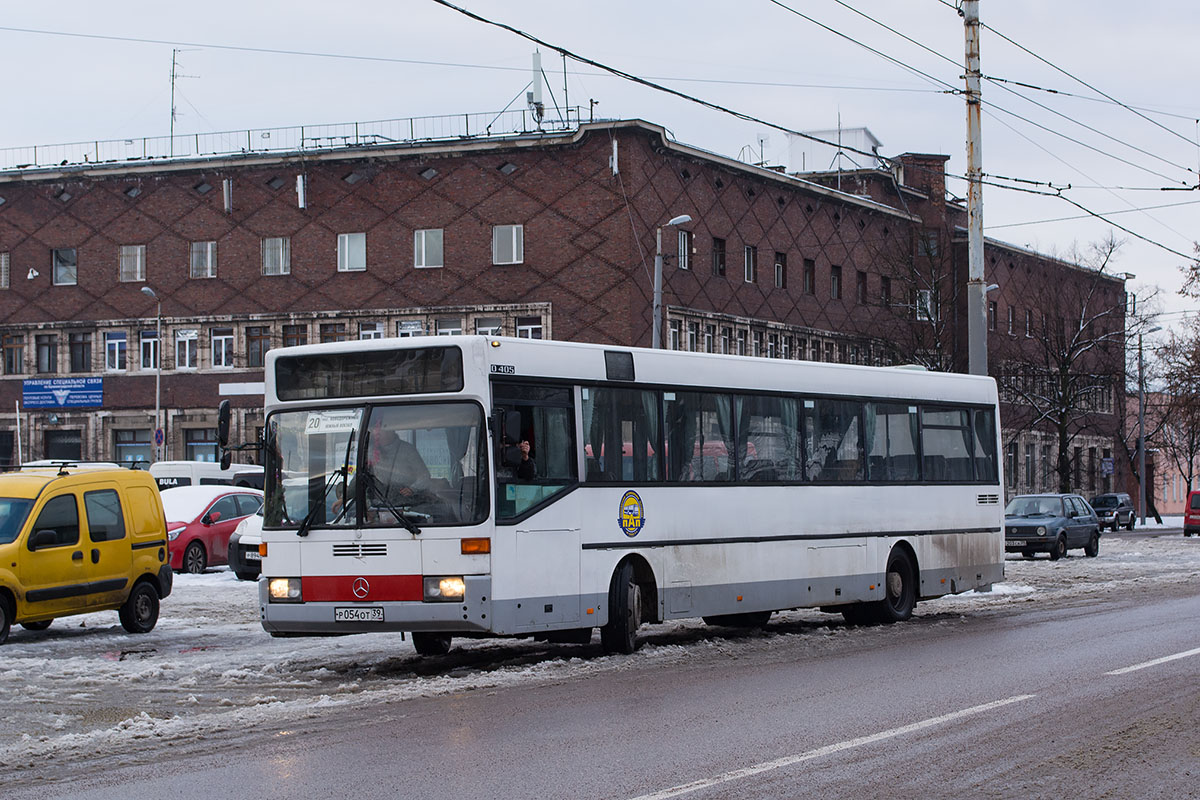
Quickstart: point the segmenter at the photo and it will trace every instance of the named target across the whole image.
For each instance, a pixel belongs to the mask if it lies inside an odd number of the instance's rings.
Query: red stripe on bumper
[[[423,601],[423,578],[419,575],[369,575],[365,576],[308,576],[302,578],[302,594],[304,602],[356,602]]]

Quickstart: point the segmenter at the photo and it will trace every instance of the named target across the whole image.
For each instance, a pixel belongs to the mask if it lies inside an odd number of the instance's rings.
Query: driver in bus
[[[431,476],[428,468],[415,445],[402,438],[393,431],[381,431],[377,440],[377,448],[368,466],[380,489],[388,501],[396,505],[403,504],[415,495],[431,489]]]

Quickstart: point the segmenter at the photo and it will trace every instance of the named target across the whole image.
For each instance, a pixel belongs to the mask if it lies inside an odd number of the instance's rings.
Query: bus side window
[[[497,418],[494,430],[498,508],[497,516],[502,519],[515,517],[548,499],[576,481],[576,459],[573,392],[569,388],[497,382],[493,384],[493,402]],[[531,465],[522,465],[521,442],[528,442]]]

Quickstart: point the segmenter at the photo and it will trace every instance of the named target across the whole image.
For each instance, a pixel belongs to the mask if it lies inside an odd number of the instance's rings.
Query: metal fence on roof
[[[560,113],[554,110],[540,121],[528,110],[400,118],[396,119],[290,127],[252,129],[211,133],[91,141],[22,147],[0,148],[0,170],[7,171],[74,165],[102,164],[262,153],[325,150],[340,148],[495,137],[572,130],[579,125],[581,109],[573,106]]]

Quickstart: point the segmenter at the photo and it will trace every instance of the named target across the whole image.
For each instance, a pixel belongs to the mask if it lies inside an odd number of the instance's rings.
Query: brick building
[[[156,378],[160,370],[166,458],[212,458],[216,404],[225,395],[235,400],[235,435],[251,440],[261,426],[262,357],[269,348],[316,341],[471,332],[650,346],[656,228],[684,213],[693,221],[663,230],[665,341],[671,347],[748,355],[874,364],[918,361],[942,369],[965,369],[965,209],[945,197],[944,156],[904,154],[900,170],[866,169],[835,175],[792,175],[747,164],[674,142],[660,126],[634,120],[585,123],[561,132],[459,138],[205,157],[116,161],[0,170],[0,334],[5,361],[0,383],[0,459],[12,462],[20,436],[23,457],[150,458]],[[1000,286],[989,296],[990,360],[1006,391],[1005,425],[1013,421],[1008,465],[1012,489],[1041,488],[1047,427],[1023,409],[1019,390],[1043,374],[1031,331],[1063,316],[1043,307],[1049,297],[1095,297],[1123,309],[1124,285],[1112,277],[989,240],[987,278]],[[1116,377],[1076,422],[1070,446],[1099,461],[1113,446],[1119,425],[1112,409],[1123,366],[1119,343],[1110,353],[1088,356],[1086,373]],[[1123,310],[1111,332],[1123,332]]]

